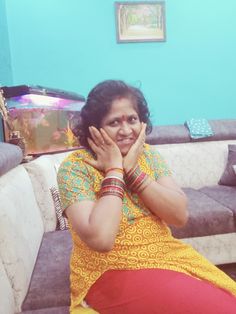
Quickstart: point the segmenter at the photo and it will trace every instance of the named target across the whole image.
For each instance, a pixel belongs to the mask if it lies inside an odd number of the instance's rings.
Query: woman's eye
[[[114,120],[110,122],[109,125],[112,126],[117,126],[119,124],[118,120]]]
[[[129,120],[130,123],[136,123],[138,119],[137,117],[130,117]]]

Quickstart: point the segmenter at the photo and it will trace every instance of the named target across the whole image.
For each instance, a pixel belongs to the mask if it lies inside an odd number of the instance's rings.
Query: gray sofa
[[[165,126],[155,126],[152,132],[148,138],[149,143],[157,146],[159,150],[169,163],[170,168],[174,170],[173,174],[176,180],[183,188],[188,197],[188,208],[190,215],[188,222],[183,228],[179,228],[171,227],[173,236],[182,239],[192,238],[188,242],[191,244],[199,238],[199,241],[206,237],[210,236],[213,242],[213,235],[228,235],[235,233],[236,221],[236,176],[230,164],[236,164],[236,120],[211,120],[210,124],[213,131],[214,135],[200,139],[192,139],[188,130],[185,125]],[[235,262],[235,255],[236,251],[233,244],[229,246],[229,256],[224,258],[222,255],[219,259],[214,256],[213,257],[207,256],[216,264],[229,263],[231,253],[234,253],[231,262]],[[229,148],[234,148],[230,153],[234,153],[229,156]],[[198,249],[204,254],[204,247]],[[186,169],[183,172],[181,165]]]
[[[36,314],[69,313],[69,258],[72,244],[68,230],[57,230],[57,218],[55,204],[50,189],[57,186],[56,175],[59,164],[68,153],[45,155],[25,164],[20,164],[9,170],[0,177],[0,293],[5,301],[0,306],[0,314],[11,314],[19,312]],[[215,120],[210,122],[215,135],[211,137],[199,140],[192,140],[186,127],[182,125],[155,127],[147,140],[151,144],[157,146],[158,151],[164,156],[173,172],[173,176],[186,192],[189,200],[188,206],[190,214],[188,223],[181,229],[171,227],[172,232],[175,236],[192,245],[216,265],[227,264],[236,263],[236,175],[235,179],[235,185],[219,185],[218,183],[229,162],[229,145],[236,145],[236,120]],[[85,312],[81,308],[81,313]]]

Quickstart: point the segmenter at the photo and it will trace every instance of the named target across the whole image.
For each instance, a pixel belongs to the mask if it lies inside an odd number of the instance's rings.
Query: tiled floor
[[[233,279],[236,281],[236,263],[231,264],[219,265],[218,267],[226,273]]]

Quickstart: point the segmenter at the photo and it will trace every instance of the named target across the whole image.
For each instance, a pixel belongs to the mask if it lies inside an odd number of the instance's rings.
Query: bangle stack
[[[125,181],[130,190],[136,193],[138,193],[142,192],[147,185],[148,180],[148,176],[146,173],[142,172],[139,166],[137,164],[137,166],[128,171],[125,176]]]
[[[108,195],[113,195],[121,198],[122,199],[123,199],[124,193],[124,185],[125,187],[124,181],[123,179],[117,176],[108,176],[103,179],[100,192],[100,197],[102,197]]]

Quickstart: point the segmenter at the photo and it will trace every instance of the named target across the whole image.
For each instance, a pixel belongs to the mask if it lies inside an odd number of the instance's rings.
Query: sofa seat
[[[45,313],[66,313],[65,308],[61,308],[58,312],[54,312],[53,308],[68,307],[70,303],[69,265],[70,255],[72,247],[72,243],[70,234],[68,230],[63,231],[59,230],[45,233],[42,240],[41,245],[35,266],[33,272],[28,292],[22,306],[22,311],[28,313]],[[51,310],[47,312],[47,308]],[[39,310],[36,312],[32,311],[34,310]],[[39,312],[40,308],[42,312]]]
[[[32,274],[31,281],[28,292],[22,306],[22,312],[19,314],[69,314],[70,296],[70,285],[69,278],[70,268],[69,270],[70,256],[72,245],[71,236],[69,230],[58,230],[56,231],[48,232],[44,234],[35,266]],[[81,307],[78,312],[82,314],[95,314],[96,312],[89,308],[85,308]]]
[[[216,185],[214,186],[208,187],[204,187],[200,189],[201,192],[213,199],[224,206],[228,207],[233,213],[234,215],[235,226],[236,224],[236,186],[232,187],[230,186]]]
[[[192,237],[201,237],[205,236],[221,234],[225,234],[235,232],[235,227],[234,216],[232,211],[226,203],[220,202],[216,200],[210,195],[209,196],[203,193],[203,189],[197,190],[190,188],[185,188],[183,189],[187,196],[188,200],[188,204],[189,218],[187,223],[183,228],[178,228],[171,226],[173,236],[180,239]],[[236,192],[234,198],[234,202],[236,205]],[[209,191],[215,191],[214,189],[206,188],[204,189],[209,189]],[[231,205],[233,206],[233,201]],[[236,207],[235,212],[236,214]]]

